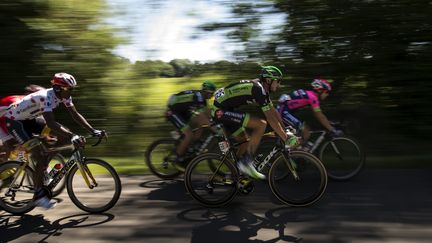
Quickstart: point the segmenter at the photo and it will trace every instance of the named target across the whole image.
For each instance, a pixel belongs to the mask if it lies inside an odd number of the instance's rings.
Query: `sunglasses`
[[[73,87],[61,87],[60,85],[60,89],[63,91],[67,92],[67,91],[71,92],[73,89]]]

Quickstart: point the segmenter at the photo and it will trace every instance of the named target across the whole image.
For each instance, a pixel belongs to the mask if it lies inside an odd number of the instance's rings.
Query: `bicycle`
[[[145,153],[145,163],[153,174],[162,179],[173,179],[179,176],[184,170],[175,164],[176,157],[175,150],[183,137],[176,131],[171,131],[172,138],[168,138],[158,139],[149,145]],[[185,163],[191,160],[199,154],[209,151],[214,151],[217,146],[215,142],[217,135],[212,132],[203,140],[198,140],[190,145],[185,155]],[[213,125],[204,125],[191,131],[195,132],[201,129],[208,128],[212,126]]]
[[[336,137],[329,136],[328,132],[323,130],[318,130],[314,131],[311,131],[311,137],[307,151],[314,154],[323,161],[327,170],[327,173],[330,178],[336,181],[345,181],[350,179],[359,174],[365,164],[365,154],[360,145],[354,138],[345,135]],[[344,131],[346,126],[344,124],[337,122],[331,122],[332,126],[339,130]]]
[[[258,171],[264,171],[268,166],[268,183],[273,194],[282,202],[291,206],[306,206],[316,202],[322,197],[327,185],[327,174],[325,168],[318,158],[311,154],[306,152],[287,149],[281,143],[277,143],[263,160],[255,159]],[[223,130],[221,131],[223,140],[218,144],[222,153],[206,153],[199,155],[190,162],[185,171],[185,186],[190,195],[201,204],[208,207],[217,207],[222,206],[232,201],[238,192],[245,194],[251,193],[254,188],[253,181],[242,175],[240,175],[236,165],[238,159],[235,152],[235,148],[248,140],[235,143],[230,140]],[[211,161],[215,168],[211,168],[209,161]],[[222,129],[222,125],[218,124],[217,128]]]
[[[63,168],[59,170],[53,175],[53,180],[45,187],[49,193],[59,182],[66,175],[66,186],[68,194],[72,202],[79,208],[90,213],[99,213],[107,211],[117,203],[121,193],[121,182],[117,173],[113,167],[105,161],[95,158],[85,158],[83,152],[85,146],[74,144],[74,149],[69,159]],[[32,181],[34,171],[27,163],[20,161],[9,161],[0,165],[0,175],[2,184],[0,186],[0,207],[6,211],[13,214],[23,214],[29,212],[35,207],[33,196],[34,192],[33,179]],[[45,146],[37,136],[29,142],[30,148],[37,146],[41,146],[43,151],[51,150]],[[101,141],[103,137],[99,137],[99,140],[91,146],[97,146]],[[100,188],[100,192],[95,190]],[[88,138],[94,137],[90,135]]]

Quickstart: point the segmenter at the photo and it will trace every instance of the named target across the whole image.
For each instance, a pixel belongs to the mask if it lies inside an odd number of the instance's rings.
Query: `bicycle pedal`
[[[245,178],[246,179],[240,179],[238,182],[238,188],[241,194],[242,193],[243,195],[247,195],[254,191],[255,187],[253,181],[249,179]]]

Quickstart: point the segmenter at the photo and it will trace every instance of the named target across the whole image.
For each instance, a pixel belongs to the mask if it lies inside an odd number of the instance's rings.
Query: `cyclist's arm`
[[[323,127],[329,131],[332,131],[333,129],[333,128],[327,118],[321,110],[315,110],[314,115],[316,119],[320,122]]]
[[[84,129],[85,128],[88,132],[93,133],[95,129],[91,126],[83,116],[76,110],[75,106],[69,106],[67,108],[74,121],[81,125]]]
[[[72,138],[74,134],[72,133],[66,128],[62,126],[58,123],[55,120],[55,118],[53,112],[44,112],[43,115],[44,118],[46,123],[46,126],[50,129],[57,135],[65,137],[70,139],[71,138]]]
[[[267,121],[276,134],[283,140],[281,141],[286,141],[288,137],[287,136],[281,123],[278,118],[280,117],[278,113],[274,107],[272,107],[268,110],[264,111],[264,115],[265,115]]]

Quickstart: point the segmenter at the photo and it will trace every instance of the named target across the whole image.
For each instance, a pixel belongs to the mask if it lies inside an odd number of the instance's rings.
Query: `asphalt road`
[[[291,208],[278,203],[265,183],[258,184],[256,191],[251,195],[237,197],[229,206],[218,209],[207,209],[200,206],[187,195],[182,180],[162,181],[153,176],[122,176],[123,191],[121,198],[116,206],[107,213],[96,215],[90,215],[76,208],[64,192],[58,199],[60,203],[55,209],[47,211],[37,209],[22,217],[12,216],[0,210],[0,242],[144,242],[148,243],[167,242],[224,242],[377,242],[432,242],[432,169],[428,170],[382,170],[366,171],[352,181],[346,182],[330,182],[325,195],[317,204],[306,208]]]

